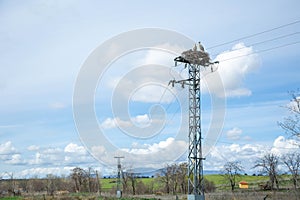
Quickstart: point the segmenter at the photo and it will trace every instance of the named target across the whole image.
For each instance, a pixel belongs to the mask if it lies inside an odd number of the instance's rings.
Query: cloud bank
[[[206,91],[214,94],[220,97],[230,97],[250,96],[252,93],[250,89],[244,86],[244,81],[249,73],[256,71],[260,67],[261,63],[259,56],[254,51],[252,47],[246,47],[243,43],[239,43],[234,45],[231,50],[220,53],[215,59],[215,61],[219,61],[218,67],[216,72],[206,75],[205,79]],[[214,84],[217,80],[218,74],[221,78],[223,83],[223,87],[219,87],[218,85]],[[207,85],[209,85],[210,91],[207,91]],[[225,96],[223,92],[225,89]]]

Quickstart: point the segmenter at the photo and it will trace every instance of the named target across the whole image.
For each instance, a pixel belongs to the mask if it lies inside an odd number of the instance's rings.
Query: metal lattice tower
[[[194,48],[183,52],[181,56],[174,58],[175,66],[177,66],[177,63],[184,63],[188,70],[188,79],[176,81],[175,79],[170,81],[173,87],[175,83],[180,83],[183,88],[185,84],[189,86],[189,135],[188,158],[188,200],[205,200],[204,191],[203,164],[202,146],[201,119],[201,87],[200,83],[201,77],[201,72],[202,68],[210,67],[212,73],[214,71],[212,65],[219,62],[210,62],[209,54],[205,52],[203,47],[199,42],[199,49],[198,51],[196,44]]]
[[[117,198],[121,198],[122,197],[121,182],[122,167],[121,166],[121,158],[125,158],[122,156],[115,156],[114,158],[118,159],[117,160],[117,167],[118,171],[117,176]]]

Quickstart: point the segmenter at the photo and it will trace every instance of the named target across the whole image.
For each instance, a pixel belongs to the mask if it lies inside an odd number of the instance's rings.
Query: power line
[[[300,34],[300,32],[292,32],[294,33],[287,34],[277,37],[269,39],[254,43],[250,44],[245,47],[241,47],[228,52],[223,53],[225,54],[230,53],[244,49],[248,48],[250,45],[251,47],[254,46],[259,45],[270,42],[278,40],[289,37],[295,35]],[[214,56],[212,57],[216,56],[220,54],[213,54],[212,56]]]
[[[242,37],[226,42],[216,45],[209,47],[206,49],[211,49],[222,46],[236,42],[241,40],[250,38],[260,35],[270,32],[286,27],[299,23],[300,23],[300,20],[297,20],[297,21],[286,24],[276,27],[262,31],[257,33]]]
[[[236,39],[216,45],[209,47],[206,49],[211,49],[228,44],[239,41],[243,39],[247,39],[259,35],[270,32],[275,31],[275,30],[290,26],[300,23],[300,20],[299,20],[289,23],[276,27],[269,29],[256,33]],[[299,34],[300,32],[295,32],[288,34],[277,37],[259,42],[254,43],[249,45],[249,46],[253,46],[258,45],[269,42],[274,41],[288,37]],[[292,43],[278,46],[256,52],[257,53],[262,52],[269,51],[275,49],[284,47],[299,43],[300,42],[294,42],[296,43]],[[221,60],[222,62],[227,61],[231,59],[235,59],[240,57],[247,56],[248,56],[256,53],[251,53],[252,54],[248,54],[231,58],[225,60]],[[161,97],[160,96],[159,104],[161,104],[164,96],[166,92],[167,88],[168,87],[166,87]],[[248,47],[242,47],[229,52],[237,51]],[[214,56],[218,55],[216,54],[212,55]],[[169,72],[171,76],[171,72]]]
[[[290,43],[277,46],[265,49],[255,52],[250,53],[248,54],[237,56],[231,58],[220,60],[218,61],[220,62],[224,62],[239,58],[248,56],[253,55],[255,54],[269,51],[281,48],[288,46],[294,45],[300,43],[300,41],[298,41]]]
[[[287,142],[287,144],[296,146],[294,147],[279,147],[263,144],[265,145],[258,145],[265,150],[269,151],[270,149],[274,148],[279,149],[294,150],[294,149],[297,150],[300,148],[298,147],[297,146],[297,145],[291,142]],[[251,145],[251,143],[244,143],[228,142],[220,140],[218,140],[217,143],[232,145],[234,145],[234,144],[243,146],[247,145]],[[209,140],[211,139],[207,139],[205,140]]]

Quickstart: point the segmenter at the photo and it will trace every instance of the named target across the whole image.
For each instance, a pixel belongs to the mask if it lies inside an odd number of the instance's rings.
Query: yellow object
[[[240,182],[239,183],[239,188],[244,189],[248,189],[249,187],[248,182],[242,181]]]

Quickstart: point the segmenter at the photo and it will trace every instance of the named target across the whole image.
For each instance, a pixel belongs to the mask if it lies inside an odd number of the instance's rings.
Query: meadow
[[[216,174],[211,175],[205,175],[206,179],[214,183],[216,188],[214,192],[208,193],[205,194],[207,200],[255,200],[264,199],[268,200],[275,199],[281,200],[285,199],[292,200],[297,200],[300,193],[292,189],[292,183],[289,175],[282,175],[280,178],[280,190],[270,191],[261,190],[260,185],[266,183],[269,178],[265,176],[242,175],[238,177],[234,193],[233,193],[222,175]],[[101,178],[101,194],[91,193],[72,193],[61,195],[52,195],[52,196],[44,194],[25,194],[20,197],[4,197],[0,199],[7,200],[73,200],[71,199],[80,200],[115,200],[116,179],[114,178]],[[162,191],[163,183],[157,178],[137,178],[136,182],[142,182],[145,186],[153,188],[153,194],[139,194],[135,195],[129,194],[124,194],[122,200],[161,200],[178,199],[187,200],[187,194],[168,194],[156,191]],[[241,189],[237,186],[239,181],[245,181],[249,183],[249,189]]]

